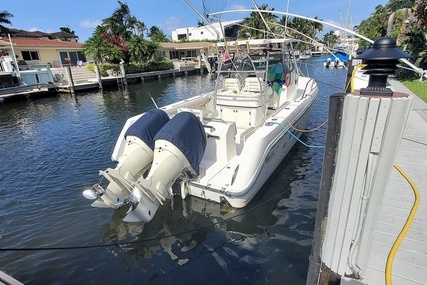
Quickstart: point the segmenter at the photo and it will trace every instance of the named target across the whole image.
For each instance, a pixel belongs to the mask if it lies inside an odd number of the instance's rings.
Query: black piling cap
[[[397,69],[398,59],[401,58],[410,58],[411,56],[397,47],[395,39],[388,37],[383,37],[376,40],[371,48],[358,55],[355,59],[361,59],[363,63],[368,65],[361,70],[365,70],[364,74],[370,75],[368,86],[367,88],[362,88],[360,92],[361,95],[386,95],[390,96],[394,93],[388,88],[386,88],[387,77],[394,74]]]

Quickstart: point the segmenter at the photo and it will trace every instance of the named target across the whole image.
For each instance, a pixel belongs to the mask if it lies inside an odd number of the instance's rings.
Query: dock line
[[[270,122],[271,124],[275,124],[279,125],[287,132],[292,136],[299,142],[305,146],[311,148],[325,148],[325,146],[309,145],[304,142],[301,140],[295,135],[291,132],[289,128],[287,128],[280,123],[276,122]]]

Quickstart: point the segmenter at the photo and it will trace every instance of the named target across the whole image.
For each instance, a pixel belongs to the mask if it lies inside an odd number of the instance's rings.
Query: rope
[[[394,164],[394,168],[396,168],[401,175],[405,178],[412,188],[413,192],[414,192],[415,200],[410,213],[406,222],[392,247],[388,256],[386,265],[385,274],[385,279],[386,285],[392,285],[392,267],[395,255],[399,247],[410,227],[415,216],[420,200],[419,192],[416,186],[410,178],[398,165]]]
[[[279,125],[287,132],[292,136],[299,142],[305,146],[311,148],[324,148],[324,146],[310,145],[309,145],[305,143],[301,140],[288,129],[290,128],[287,128],[280,123],[276,122],[272,122],[270,123]]]
[[[287,123],[289,124],[290,128],[296,131],[302,132],[305,133],[310,133],[316,131],[325,125],[328,121],[328,119],[327,119],[322,123],[318,126],[313,129],[305,130],[303,130],[296,128],[286,119]]]
[[[95,245],[77,246],[65,246],[51,247],[47,246],[31,247],[10,247],[0,248],[0,252],[13,251],[40,251],[63,250],[90,249],[99,248],[103,248],[117,246],[122,246],[142,243],[150,241],[160,240],[165,238],[182,235],[189,233],[197,232],[203,229],[211,227],[224,223],[253,211],[267,204],[281,196],[286,194],[290,192],[292,188],[297,186],[304,182],[311,177],[321,169],[320,167],[308,174],[305,179],[303,179],[291,187],[288,188],[284,191],[257,205],[252,207],[247,210],[226,219],[219,221],[210,223],[206,225],[190,230],[183,231],[175,233],[164,235],[160,237],[155,236],[148,238],[144,239],[125,242],[116,242],[104,244]]]

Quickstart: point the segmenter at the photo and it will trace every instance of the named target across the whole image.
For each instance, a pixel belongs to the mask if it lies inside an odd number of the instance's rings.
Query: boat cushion
[[[134,136],[139,138],[148,146],[154,151],[154,138],[158,131],[169,121],[169,117],[163,110],[159,109],[152,109],[147,112],[143,115],[128,128],[125,134],[125,140],[127,136]]]
[[[192,112],[180,112],[173,117],[155,136],[154,140],[162,139],[168,141],[176,146],[183,154],[187,159],[194,171],[199,175],[199,166],[205,151],[207,140],[203,125],[197,117]]]

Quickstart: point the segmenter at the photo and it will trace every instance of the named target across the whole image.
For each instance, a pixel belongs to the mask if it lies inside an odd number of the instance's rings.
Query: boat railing
[[[316,88],[317,84],[316,86],[315,81],[313,78],[309,78],[309,79],[306,84],[301,98],[303,99]],[[310,87],[309,85],[310,83]]]
[[[46,64],[28,64],[22,65],[24,64],[19,64],[18,67],[20,71],[31,70],[46,70],[50,69],[50,65]]]
[[[316,71],[316,67],[312,64],[308,63],[304,63],[300,62],[298,64],[299,73],[304,76],[307,77],[314,78],[315,76]]]

